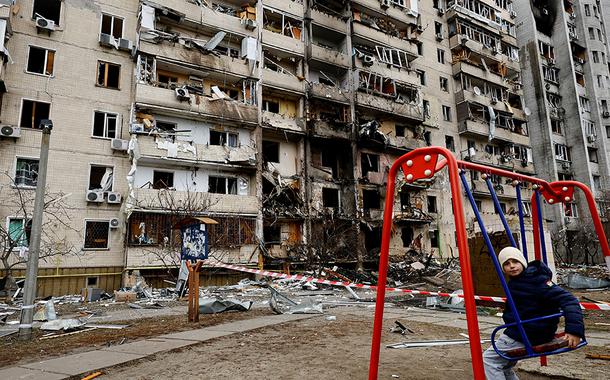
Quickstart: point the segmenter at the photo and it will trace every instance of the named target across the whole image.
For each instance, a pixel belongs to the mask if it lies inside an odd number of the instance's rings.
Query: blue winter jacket
[[[584,338],[584,328],[583,317],[578,300],[572,294],[551,282],[552,272],[542,261],[532,261],[524,271],[518,276],[510,278],[508,286],[521,320],[525,320],[555,314],[563,310],[565,321],[565,332]],[[551,318],[524,324],[523,325],[531,345],[543,344],[553,340],[560,318]],[[512,326],[505,329],[504,334],[522,343],[523,340],[517,326]],[[507,303],[503,315],[504,323],[511,323],[515,322],[514,316]]]

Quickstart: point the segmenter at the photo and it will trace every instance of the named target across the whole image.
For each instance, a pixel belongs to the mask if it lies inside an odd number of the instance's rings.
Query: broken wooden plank
[[[591,359],[608,360],[610,360],[610,355],[595,354],[591,354],[587,353],[586,356],[586,358]]]

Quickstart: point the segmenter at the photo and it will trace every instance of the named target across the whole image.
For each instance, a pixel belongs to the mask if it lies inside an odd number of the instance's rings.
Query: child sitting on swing
[[[569,292],[551,282],[552,272],[543,262],[537,260],[528,263],[520,250],[513,247],[506,247],[500,251],[498,259],[504,273],[509,277],[508,286],[521,321],[563,312],[565,320],[565,333],[564,338],[567,342],[568,347],[575,348],[584,336],[584,328],[583,317],[578,300]],[[496,380],[501,379],[518,380],[513,368],[517,362],[507,360],[499,356],[491,346],[484,352],[483,357],[486,376],[488,380]],[[529,341],[532,346],[544,344],[553,341],[559,322],[559,318],[555,317],[522,324]],[[496,341],[496,347],[503,352],[525,347],[517,325],[506,327],[503,333]],[[515,317],[507,304],[503,314],[503,319],[506,324],[515,323]]]

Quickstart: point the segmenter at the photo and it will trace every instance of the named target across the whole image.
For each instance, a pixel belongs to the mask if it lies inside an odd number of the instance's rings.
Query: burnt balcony
[[[314,44],[310,44],[311,52],[311,58],[319,61],[339,66],[346,68],[350,67],[351,63],[350,57],[344,53],[344,52],[324,47]]]
[[[478,95],[474,92],[469,90],[458,90],[455,94],[456,103],[469,102],[473,103],[477,103],[487,107],[488,106],[492,107],[496,110],[511,114],[516,118],[520,120],[526,120],[526,116],[523,110],[509,106],[508,101],[504,101],[501,99],[494,99],[484,94]]]
[[[258,197],[251,195],[217,194],[209,193],[209,207],[206,211],[210,213],[241,214],[247,214],[256,215],[259,210]],[[163,209],[159,199],[159,191],[172,191],[172,198],[178,203],[186,201],[190,195],[192,198],[194,194],[184,191],[161,190],[144,188],[134,189],[136,204],[144,205],[148,208],[155,209],[157,205],[159,209]]]
[[[263,85],[300,94],[304,94],[306,87],[306,82],[294,75],[289,73],[284,73],[276,71],[269,69],[264,69],[262,74],[263,78]]]
[[[288,36],[268,30],[262,30],[262,39],[263,45],[274,47],[275,49],[293,54],[302,56],[304,53],[304,43],[299,39]]]
[[[258,124],[258,111],[256,106],[250,106],[238,101],[230,100],[213,100],[211,97],[191,94],[186,98],[178,98],[174,90],[139,83],[136,84],[135,99],[136,104],[140,106],[163,109],[173,113],[184,115],[198,116],[228,122],[232,122],[254,126]]]
[[[309,87],[309,92],[310,96],[315,97],[321,99],[329,100],[340,103],[345,104],[349,104],[351,95],[351,93],[345,89],[341,88],[337,86],[333,86],[319,83],[311,83]]]
[[[449,41],[450,49],[453,50],[466,48],[474,54],[483,56],[499,63],[504,63],[509,71],[509,75],[520,72],[520,65],[519,61],[511,59],[507,55],[484,46],[483,44],[477,41],[467,38],[463,35],[456,34],[450,37]],[[476,59],[476,57],[471,57],[472,59]]]
[[[406,24],[417,25],[417,17],[418,15],[410,11],[408,7],[403,8],[391,6],[387,8],[381,6],[381,1],[377,0],[354,0],[351,2],[355,5],[361,6],[364,9],[369,9],[374,11],[377,13],[385,15],[390,18],[394,19]]]
[[[305,133],[305,122],[303,118],[297,117],[292,117],[288,115],[284,115],[267,111],[262,111],[262,124],[267,127],[280,129],[281,130],[286,130],[299,133]]]
[[[399,205],[394,207],[393,218],[394,223],[399,224],[428,224],[434,221],[433,217],[425,212],[420,208],[410,205]]]
[[[370,109],[374,111],[379,111],[397,116],[419,121],[424,121],[423,109],[417,104],[413,104],[405,102],[398,102],[392,98],[370,93],[358,92],[356,95],[357,106]]]
[[[407,40],[389,35],[383,32],[360,23],[353,23],[353,35],[362,39],[370,41],[377,45],[390,46],[399,49],[408,53],[409,57],[413,60],[419,56],[418,54],[417,45]]]
[[[484,120],[478,119],[467,119],[459,122],[459,135],[473,135],[488,138],[490,134],[490,124]],[[510,142],[521,145],[529,146],[529,136],[497,125],[496,126],[493,139],[506,142]]]
[[[502,76],[498,73],[494,72],[490,70],[485,70],[479,66],[469,62],[465,61],[458,61],[452,64],[452,70],[454,76],[463,73],[492,83],[495,85],[508,89],[509,87]]]
[[[347,23],[338,17],[334,17],[328,14],[315,9],[311,9],[311,13],[312,23],[322,26],[326,28],[334,30],[341,33],[346,33],[347,29]]]
[[[233,14],[223,13],[206,6],[200,6],[195,3],[182,0],[156,0],[160,6],[165,7],[186,15],[184,23],[197,27],[203,26],[205,29],[220,30],[234,34],[244,36],[249,36],[256,37],[256,31],[251,29],[247,29],[245,24],[239,17],[239,11]]]
[[[194,48],[189,49],[179,44],[153,43],[141,40],[139,49],[141,52],[152,56],[167,58],[167,61],[183,62],[195,65],[214,72],[225,73],[233,77],[239,77],[243,78],[252,77],[250,67],[245,59],[233,58],[227,55],[202,54],[198,49]]]

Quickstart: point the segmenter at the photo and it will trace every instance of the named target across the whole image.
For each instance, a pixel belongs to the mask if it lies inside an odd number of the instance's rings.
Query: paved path
[[[212,339],[255,329],[312,317],[313,315],[279,315],[277,316],[268,316],[234,322],[193,330],[169,334],[125,344],[113,346],[89,352],[74,354],[4,369],[0,369],[0,379],[39,379],[43,378],[48,380],[63,379],[82,374],[144,358],[157,353],[182,348]]]

